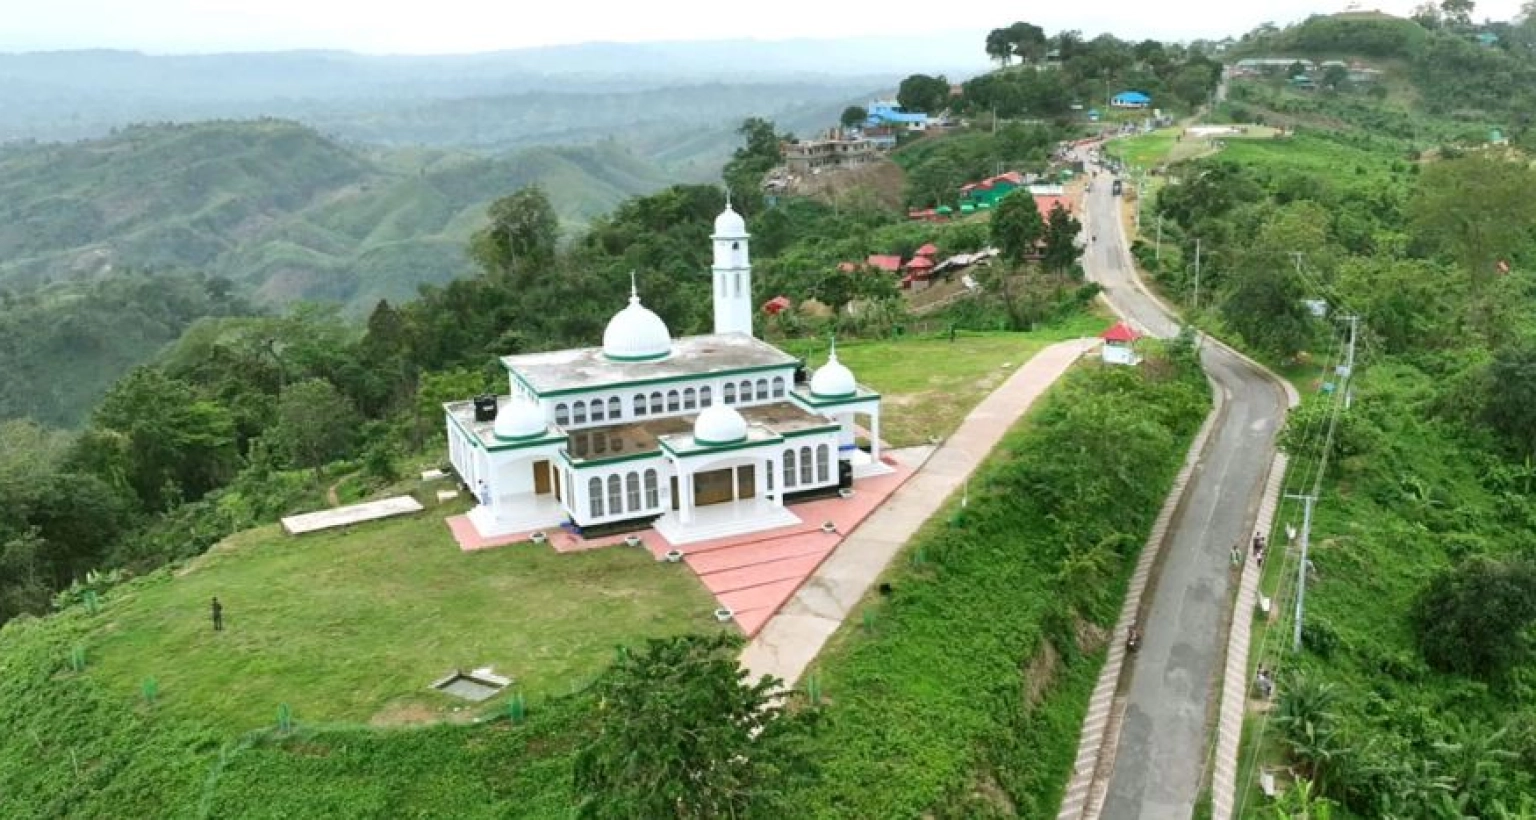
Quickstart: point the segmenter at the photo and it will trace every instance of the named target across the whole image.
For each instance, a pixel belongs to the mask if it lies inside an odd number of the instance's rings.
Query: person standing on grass
[[[214,631],[223,631],[223,615],[222,617],[223,607],[217,597],[213,597],[211,604],[211,616]]]

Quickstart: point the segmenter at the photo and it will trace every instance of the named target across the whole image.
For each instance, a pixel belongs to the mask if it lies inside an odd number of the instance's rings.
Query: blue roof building
[[[1124,91],[1111,98],[1110,106],[1117,108],[1128,108],[1137,109],[1150,107],[1152,100],[1148,95],[1135,91]]]
[[[868,106],[867,125],[872,127],[886,125],[900,126],[913,130],[923,130],[927,128],[929,120],[928,114],[921,112],[907,112],[894,101],[873,101]]]

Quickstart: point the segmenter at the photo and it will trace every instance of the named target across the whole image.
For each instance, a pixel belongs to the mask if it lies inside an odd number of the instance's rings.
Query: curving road
[[[1140,650],[1128,658],[1120,689],[1125,708],[1118,738],[1108,738],[1113,764],[1100,816],[1109,820],[1189,820],[1206,773],[1211,721],[1214,715],[1230,610],[1229,593],[1234,580],[1229,551],[1235,543],[1247,543],[1274,450],[1274,437],[1287,405],[1281,389],[1250,364],[1219,344],[1202,345],[1202,366],[1227,401],[1188,485],[1182,507],[1170,526],[1161,561],[1152,578],[1143,615],[1144,635]],[[1085,233],[1094,236],[1083,256],[1087,277],[1101,285],[1111,306],[1140,329],[1161,338],[1176,335],[1180,323],[1141,286],[1135,274],[1108,174],[1100,172],[1085,199]]]

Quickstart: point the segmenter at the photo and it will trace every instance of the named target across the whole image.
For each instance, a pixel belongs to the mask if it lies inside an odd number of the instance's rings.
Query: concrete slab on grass
[[[280,519],[284,530],[291,535],[298,535],[403,515],[421,511],[424,507],[412,496],[398,496],[382,500],[287,517]]]

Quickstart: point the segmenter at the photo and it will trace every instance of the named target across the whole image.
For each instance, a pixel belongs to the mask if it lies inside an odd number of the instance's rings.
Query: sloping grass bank
[[[1008,434],[971,482],[968,506],[955,505],[926,525],[886,576],[890,597],[875,593],[834,638],[805,683],[828,701],[829,726],[817,742],[823,773],[816,788],[800,797],[808,817],[912,817],[1045,816],[1055,812],[1075,753],[1078,730],[1104,651],[1104,637],[1118,611],[1134,561],[1209,405],[1207,385],[1189,360],[1179,364],[1157,360],[1137,369],[1089,366],[1075,371],[1033,412]]]

